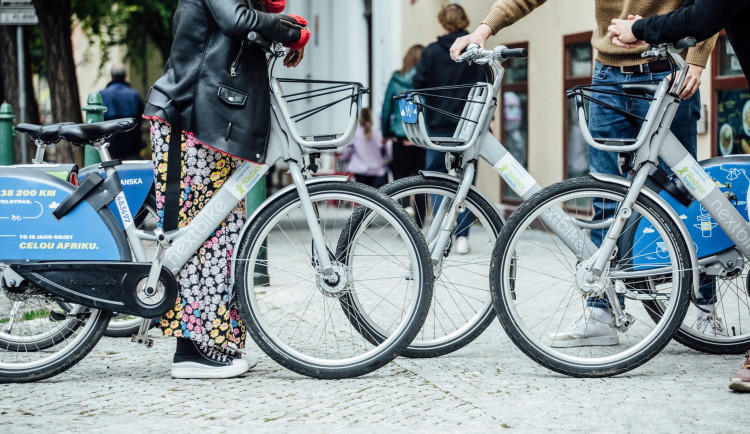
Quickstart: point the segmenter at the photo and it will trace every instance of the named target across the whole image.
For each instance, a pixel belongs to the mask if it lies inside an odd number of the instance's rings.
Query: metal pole
[[[14,154],[13,137],[15,134],[13,127],[13,122],[16,118],[13,114],[11,105],[7,103],[3,103],[0,107],[0,165],[10,165],[14,164]]]
[[[92,123],[104,121],[104,114],[107,110],[107,107],[103,105],[103,101],[101,95],[97,92],[91,92],[87,99],[87,105],[82,108],[85,114],[85,123]],[[101,162],[99,152],[90,145],[86,145],[84,157],[84,165],[87,166]]]
[[[18,70],[19,96],[19,119],[20,123],[26,122],[26,94],[25,71],[25,55],[24,45],[23,26],[19,25],[17,28],[17,48]],[[21,134],[21,163],[25,165],[28,161],[28,155],[26,144],[25,135]]]

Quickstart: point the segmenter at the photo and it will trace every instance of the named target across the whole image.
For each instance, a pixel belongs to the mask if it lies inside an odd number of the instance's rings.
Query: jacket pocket
[[[228,105],[241,107],[245,105],[247,101],[248,97],[247,93],[233,89],[224,85],[219,85],[218,93],[218,97]]]

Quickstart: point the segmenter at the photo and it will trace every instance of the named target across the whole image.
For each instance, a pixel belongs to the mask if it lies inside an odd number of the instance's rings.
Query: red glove
[[[299,40],[285,43],[286,46],[293,50],[300,50],[304,48],[309,41],[311,37],[311,33],[307,27],[309,23],[306,19],[296,15],[289,15],[289,17],[297,21],[297,23],[304,27],[300,31],[300,36]]]
[[[261,7],[264,12],[273,13],[280,13],[285,9],[286,5],[286,0],[260,0]]]

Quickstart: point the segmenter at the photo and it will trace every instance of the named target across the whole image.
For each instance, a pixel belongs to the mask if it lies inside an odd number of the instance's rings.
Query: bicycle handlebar
[[[458,56],[455,60],[458,63],[465,61],[476,61],[480,59],[490,59],[503,62],[511,58],[526,58],[528,55],[528,50],[524,48],[515,48],[511,49],[504,46],[498,46],[493,50],[487,50],[482,48],[476,44],[470,44],[466,49],[464,53]]]
[[[274,43],[262,35],[254,31],[248,33],[246,38],[248,42],[252,43],[256,45],[263,50],[267,52],[270,52],[273,44]]]

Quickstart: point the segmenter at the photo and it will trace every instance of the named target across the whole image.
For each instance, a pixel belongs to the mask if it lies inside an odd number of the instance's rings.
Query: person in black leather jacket
[[[270,118],[269,85],[265,52],[247,40],[249,32],[256,32],[270,40],[284,43],[291,48],[283,63],[289,67],[297,66],[304,54],[304,46],[311,36],[302,17],[278,14],[286,7],[284,0],[216,0],[180,0],[173,21],[174,41],[164,74],[153,86],[147,99],[144,117],[150,120],[156,191],[158,224],[168,231],[187,225],[239,166],[239,159],[265,164]],[[238,350],[244,347],[245,333],[234,299],[230,299],[229,264],[246,214],[241,203],[227,217],[176,276],[181,291],[174,308],[159,320],[164,335],[178,337],[171,373],[173,378],[229,378],[243,374],[258,362]]]

